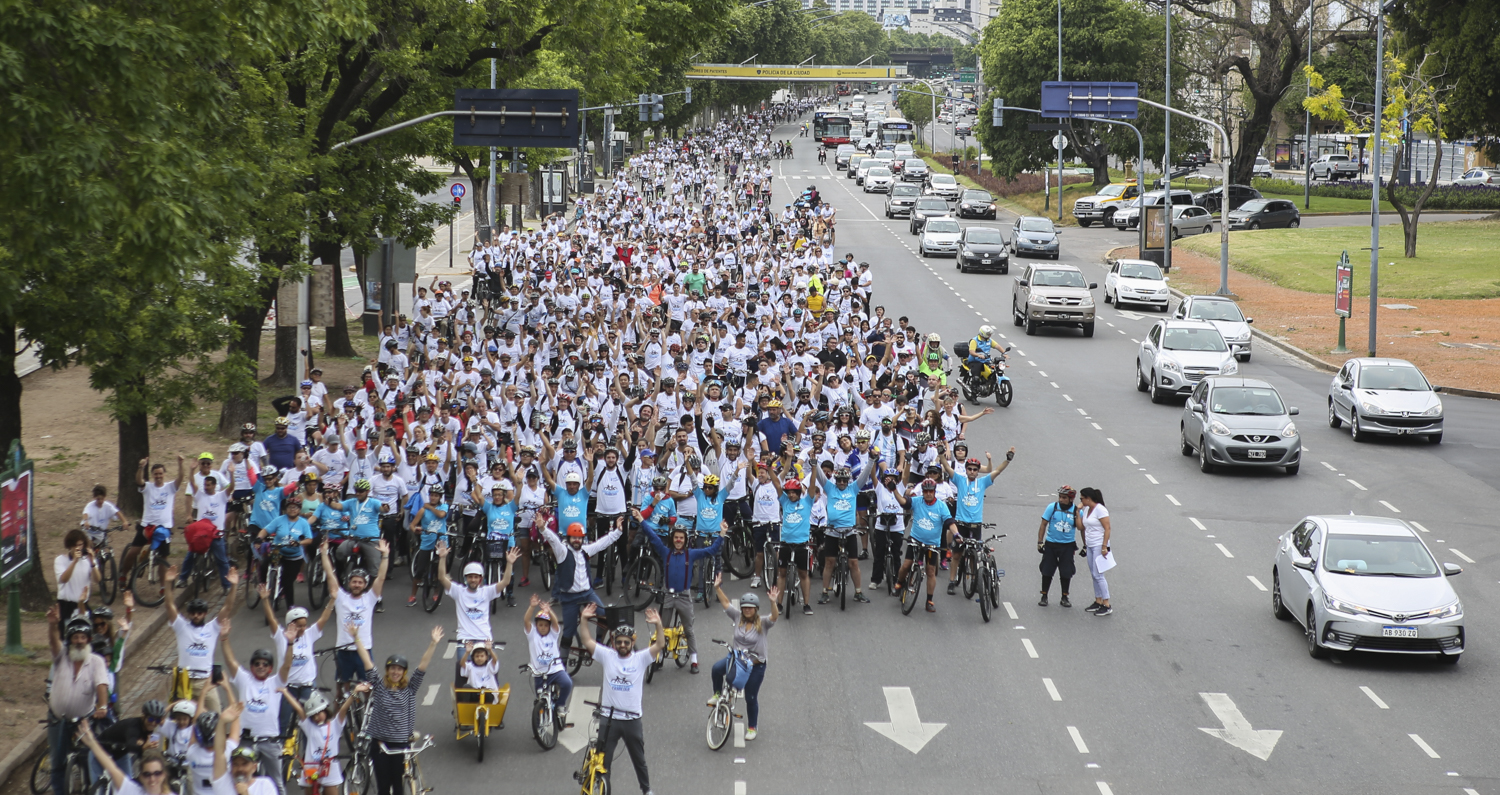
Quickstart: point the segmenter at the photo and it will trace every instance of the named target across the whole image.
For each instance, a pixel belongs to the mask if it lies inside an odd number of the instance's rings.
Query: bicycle
[[[363,795],[369,788],[374,779],[373,764],[373,757],[370,752],[371,740],[367,733],[367,726],[370,712],[367,705],[368,693],[358,693],[356,702],[351,707],[349,721],[346,725],[345,734],[350,750],[350,764],[344,772],[344,795]]]
[[[687,645],[685,631],[680,613],[674,611],[673,624],[664,628],[665,642],[663,649],[648,666],[645,680],[647,684],[652,682],[655,672],[664,667],[666,659],[670,657],[679,669],[685,667],[688,661]],[[650,638],[650,643],[655,643],[656,637],[654,629]]]
[[[743,518],[737,516],[727,523],[729,531],[724,546],[722,556],[724,567],[737,578],[743,579],[753,574],[754,554],[753,543],[750,528]]]
[[[175,666],[163,665],[149,665],[145,670],[170,676],[170,702],[174,703],[183,700],[193,700],[191,681],[187,669]]]
[[[846,610],[848,586],[850,578],[850,571],[848,554],[844,544],[840,542],[831,584],[839,599],[840,611]],[[864,531],[856,529],[849,537],[857,537],[863,535]]]
[[[602,715],[607,725],[616,710],[610,708],[610,715],[603,715],[605,709],[596,702],[583,702],[587,705],[594,707],[589,734],[590,738],[583,755],[583,759],[580,769],[573,774],[575,781],[581,785],[581,795],[608,795],[610,789],[608,777],[607,763],[602,746],[599,722]],[[628,717],[636,717],[622,711]]]
[[[89,762],[91,751],[80,742],[75,742],[73,747],[67,754],[65,764],[67,788],[67,795],[87,795],[94,784],[90,783]],[[35,795],[43,795],[52,791],[52,770],[50,746],[39,757],[33,765],[29,782],[31,791]],[[47,717],[38,722],[51,726],[60,719],[49,713]],[[70,719],[66,721],[75,731],[80,719]]]
[[[742,717],[736,709],[741,692],[734,687],[734,681],[740,666],[750,667],[751,663],[746,652],[731,648],[729,643],[715,638],[713,643],[726,647],[729,651],[732,662],[724,677],[721,690],[711,706],[706,729],[706,737],[709,748],[716,751],[724,746],[732,732],[734,717]]]
[[[425,783],[418,760],[418,756],[433,745],[432,736],[413,731],[413,741],[422,743],[415,748],[391,749],[384,742],[380,743],[380,750],[387,755],[399,755],[403,757],[402,791],[408,795],[426,795],[433,790],[425,787]]]
[[[534,738],[543,750],[551,750],[556,747],[559,734],[563,727],[562,718],[558,710],[557,702],[559,695],[557,686],[546,682],[542,675],[529,664],[524,664],[518,667],[528,675],[534,684],[541,678],[541,684],[534,687],[535,695],[531,715],[531,725]]]
[[[909,615],[918,601],[924,598],[922,590],[926,575],[927,560],[935,560],[940,553],[940,548],[911,540],[918,553],[913,556],[909,570],[901,585],[901,608],[903,615]]]
[[[259,580],[266,585],[273,611],[278,610],[282,607],[288,608],[292,607],[293,588],[287,587],[284,597],[281,589],[283,572],[282,551],[295,545],[272,546],[263,559],[264,564],[261,573]],[[259,605],[260,597],[258,591],[253,589],[246,594],[246,608],[253,609]],[[321,565],[313,568],[321,569]],[[324,592],[326,597],[326,582]],[[265,620],[269,625],[269,619]]]
[[[193,555],[193,566],[191,570],[182,573],[183,583],[183,590],[195,596],[200,596],[208,594],[210,585],[216,580],[217,574],[212,545],[208,549]],[[215,535],[214,540],[223,540],[223,535],[221,531]]]
[[[421,577],[423,581],[421,588],[422,598],[422,606],[425,612],[431,613],[435,611],[442,601],[443,590],[437,576],[440,559],[435,548],[428,557],[425,575],[418,571],[418,555],[412,554],[411,573],[414,580]],[[453,535],[451,532],[435,533],[438,537],[438,543],[442,543]]]
[[[165,587],[166,573],[169,563],[165,554],[153,543],[148,543],[148,548],[141,553],[143,559],[139,560],[131,573],[127,585],[137,604],[143,607],[156,607],[162,604],[165,599]]]
[[[477,544],[480,555],[480,562],[484,569],[484,584],[497,585],[503,577],[506,566],[506,558],[511,542],[509,537],[491,539],[486,537]],[[496,612],[498,605],[498,599],[490,601],[489,610],[492,615]],[[507,602],[514,606],[513,598],[507,593]]]
[[[106,528],[87,526],[85,530],[91,538],[93,549],[93,564],[99,575],[98,589],[101,602],[106,605],[112,605],[118,593],[119,587],[118,566],[109,539],[109,534],[123,528]]]
[[[986,622],[990,621],[992,610],[999,608],[999,581],[1005,574],[1004,570],[998,568],[990,542],[1002,539],[1008,535],[1002,533],[985,538],[980,547],[978,569],[980,581],[976,590],[981,608],[982,616]],[[986,524],[988,528],[994,524]]]
[[[655,552],[648,547],[645,536],[646,530],[642,529],[637,534],[633,547],[638,548],[636,558],[628,567],[622,579],[622,592],[628,603],[637,611],[644,610],[658,595],[662,586],[663,571],[661,562],[657,558]]]

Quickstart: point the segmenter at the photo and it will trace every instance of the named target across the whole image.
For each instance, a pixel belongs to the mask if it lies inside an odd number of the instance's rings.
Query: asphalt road
[[[873,264],[877,303],[952,342],[990,321],[1010,342],[1016,401],[968,427],[971,451],[1018,449],[1017,459],[989,492],[986,517],[1011,536],[998,544],[1004,606],[987,625],[974,604],[938,593],[939,613],[903,616],[890,598],[784,622],[772,634],[758,739],[714,753],[703,743],[708,664],[719,656],[705,643],[703,676],[668,668],[647,688],[645,730],[655,792],[753,795],[906,793],[917,790],[1064,793],[1265,793],[1269,792],[1492,793],[1500,789],[1500,761],[1492,751],[1493,716],[1500,705],[1495,664],[1500,543],[1482,506],[1497,496],[1500,404],[1447,396],[1448,433],[1442,446],[1403,442],[1356,444],[1323,421],[1328,377],[1262,349],[1241,372],[1271,381],[1299,408],[1306,462],[1299,476],[1257,472],[1202,473],[1176,450],[1179,405],[1154,405],[1132,387],[1134,349],[1155,318],[1102,305],[1096,338],[1056,329],[1025,337],[1006,320],[1012,276],[959,274],[948,259],[919,259],[904,220],[885,221],[882,200],[821,166],[805,144],[796,160],[776,162],[785,196],[813,179],[839,210],[840,247]],[[1421,659],[1355,655],[1322,662],[1308,658],[1298,626],[1272,618],[1268,592],[1275,538],[1306,514],[1351,512],[1418,521],[1439,560],[1463,563],[1467,572],[1453,581],[1467,608],[1469,650],[1456,668]],[[418,727],[438,739],[421,761],[437,793],[467,790],[486,778],[513,792],[573,792],[579,745],[542,752],[528,734],[526,684],[511,673],[526,659],[518,609],[500,608],[495,617],[496,637],[510,642],[500,669],[517,688],[507,728],[492,736],[486,763],[475,764],[472,745],[452,739],[451,660],[435,663],[418,708]],[[1103,620],[1082,612],[1092,590],[1085,568],[1072,584],[1075,608],[1039,607],[1034,535],[1042,509],[1060,483],[1101,488],[1111,509],[1119,567],[1108,575],[1117,612]],[[402,606],[411,580],[400,572],[387,587],[389,610],[376,621],[375,654],[420,654],[433,623],[455,624],[449,604],[430,616]],[[1062,258],[1102,283],[1101,255],[1124,235],[1097,229],[1067,231]],[[1239,734],[1281,731],[1265,760],[1204,731],[1227,726]],[[242,613],[232,639],[243,660],[262,639],[261,620]],[[724,636],[728,622],[699,611],[699,638]],[[615,791],[633,793],[635,782],[622,753]],[[586,668],[576,680],[582,688],[599,687],[598,670]],[[867,724],[896,722],[901,745]]]

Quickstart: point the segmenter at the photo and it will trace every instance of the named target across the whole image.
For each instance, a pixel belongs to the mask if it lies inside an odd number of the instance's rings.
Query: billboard
[[[30,543],[34,533],[32,513],[32,470],[25,470],[16,477],[0,481],[0,580],[7,580],[20,573],[28,565],[34,544]]]

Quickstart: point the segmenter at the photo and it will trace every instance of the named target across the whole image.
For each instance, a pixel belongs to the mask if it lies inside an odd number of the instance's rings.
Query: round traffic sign
[[[450,192],[454,199],[461,199],[467,191],[461,183],[455,183],[450,187]]]
[[[1052,140],[1052,148],[1057,149],[1061,149],[1066,148],[1068,144],[1067,140],[1063,135],[1059,133]]]

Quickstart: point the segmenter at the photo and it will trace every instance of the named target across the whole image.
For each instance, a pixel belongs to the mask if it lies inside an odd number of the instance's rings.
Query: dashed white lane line
[[[734,781],[734,795],[747,795],[747,783],[744,781]]]
[[[1127,460],[1133,465],[1139,465],[1139,462],[1132,456],[1126,455]]]
[[[1176,498],[1169,494],[1163,495],[1175,506],[1180,506],[1181,504]]]
[[[1154,485],[1160,485],[1156,478],[1149,473],[1144,476],[1148,479],[1148,481]]]
[[[1112,790],[1106,782],[1102,781],[1097,781],[1096,784],[1098,788],[1100,795],[1113,795]]]
[[[1043,371],[1039,371],[1039,376],[1044,377],[1048,377],[1046,373]]]
[[[1122,329],[1116,329],[1118,333],[1123,335],[1127,333]]]
[[[1324,461],[1320,462],[1324,467],[1330,471],[1334,471],[1337,472],[1337,468],[1330,464],[1329,462]]]
[[[1095,422],[1090,422],[1091,426],[1096,430],[1102,430],[1102,426]]]
[[[1368,489],[1356,481],[1352,479],[1347,479],[1348,483],[1363,491],[1367,491]]]
[[[1413,733],[1408,735],[1418,746],[1422,750],[1431,758],[1436,759],[1441,758],[1439,754],[1426,742],[1417,734]]]
[[[1079,754],[1088,754],[1089,750],[1080,733],[1075,726],[1067,726],[1067,729]]]
[[[1073,400],[1069,395],[1065,394],[1063,396],[1067,401],[1072,402],[1073,402]]]
[[[1106,325],[1112,328],[1116,327],[1114,325],[1114,324],[1107,322],[1106,321]]]
[[[1050,678],[1043,678],[1042,681],[1049,695],[1053,701],[1062,701],[1062,698],[1052,679]]]
[[[1029,639],[1023,638],[1021,641],[1030,658],[1038,660],[1039,656],[1032,643]]]
[[[1381,698],[1376,695],[1372,689],[1367,686],[1361,686],[1360,689],[1377,707],[1383,710],[1388,710],[1389,706]]]
[[[1422,532],[1426,533],[1430,533],[1429,530],[1419,523],[1414,521],[1410,521],[1409,524],[1410,524],[1418,529]]]
[[[444,653],[444,660],[453,660],[459,647],[457,643],[449,643]]]
[[[1227,558],[1232,558],[1235,556],[1221,543],[1216,542],[1215,545]]]
[[[1037,366],[1035,362],[1033,361],[1028,361],[1028,365],[1035,367]]]
[[[1011,602],[1003,602],[1002,604],[1010,620],[1018,620],[1018,616]]]
[[[1118,447],[1120,445],[1112,438],[1107,438],[1107,442],[1108,440],[1111,445]]]
[[[745,724],[741,721],[735,721],[733,725],[733,740],[735,748],[742,748],[746,747],[745,732]]]
[[[1449,551],[1456,556],[1468,563],[1475,563],[1476,561],[1465,554],[1457,550],[1450,547]]]
[[[1060,388],[1058,384],[1055,382],[1050,382],[1052,387],[1055,388]]]
[[[1388,509],[1395,513],[1401,513],[1401,511],[1386,500],[1379,500],[1380,503]]]
[[[431,684],[422,702],[422,706],[430,706],[434,704],[440,689],[440,684]]]
[[[1265,585],[1260,582],[1254,575],[1247,575],[1247,577],[1252,584],[1260,591],[1265,592],[1268,590]]]
[[[1199,520],[1194,517],[1188,517],[1190,521],[1195,527],[1201,531],[1206,531],[1206,526],[1202,524]]]

